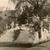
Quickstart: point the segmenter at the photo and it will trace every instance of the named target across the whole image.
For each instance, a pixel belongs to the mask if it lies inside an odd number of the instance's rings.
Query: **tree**
[[[41,19],[39,19],[41,22],[40,21],[41,25],[38,25],[42,27],[42,23],[44,22],[42,22],[45,16],[48,15],[48,11],[45,10],[48,10],[43,7],[45,7],[45,3],[46,5],[47,3],[46,4],[47,0],[20,0],[18,4],[16,6],[17,9],[20,5],[20,3],[28,2],[28,3],[32,5],[29,7],[33,7],[32,8],[28,8],[28,6],[26,6],[27,8],[26,7],[24,12],[23,10],[22,16],[23,15],[20,19],[24,21],[26,21],[24,20],[26,16],[26,20],[27,20],[30,21],[34,13],[35,16],[39,15],[37,16]],[[40,33],[41,34],[39,30],[39,36],[40,38],[41,36]],[[21,21],[20,23],[22,23]],[[42,29],[38,29],[40,30]],[[31,11],[31,9],[32,9],[32,10]],[[26,15],[25,16],[25,14],[26,14]],[[27,16],[27,14],[28,14],[28,15]],[[23,17],[24,17],[24,18],[23,19]],[[31,17],[31,18],[30,19],[30,17]],[[28,19],[29,19],[30,20],[28,20]],[[20,20],[19,19],[19,21],[20,21]],[[31,20],[31,22],[32,22],[32,21]]]
[[[22,13],[18,18],[17,21],[18,19],[19,24],[23,25],[21,24],[31,23],[32,21],[30,20],[33,20],[29,18],[33,16],[33,15],[30,9],[30,7],[29,9],[27,5],[26,4],[25,8]]]
[[[47,4],[46,2],[47,2],[47,0],[19,0],[17,5],[16,5],[15,9],[16,9],[17,12],[18,13],[17,15],[18,15],[18,17],[17,20],[19,25],[26,24],[28,22],[28,25],[29,23],[33,22],[32,18],[34,17],[34,15],[37,17],[38,14],[39,20],[40,22],[39,23],[37,22],[36,24],[34,24],[34,27],[36,28],[35,26],[37,25],[38,26],[37,29],[39,33],[39,38],[41,38],[41,28],[40,27],[42,27],[43,19],[44,19],[44,16],[46,18],[47,15],[50,14],[48,13],[48,8],[47,9],[45,8]],[[22,7],[23,8],[23,11],[20,11],[20,7],[21,7],[21,5],[24,5],[24,7]],[[32,6],[29,7],[29,5],[27,3],[28,3]],[[39,27],[39,30],[38,30]],[[24,4],[25,3],[25,4]],[[46,4],[46,5],[45,4]],[[50,10],[50,9],[49,10]],[[50,12],[50,11],[49,11]],[[18,12],[19,12],[19,13]],[[37,24],[38,24],[38,25]]]

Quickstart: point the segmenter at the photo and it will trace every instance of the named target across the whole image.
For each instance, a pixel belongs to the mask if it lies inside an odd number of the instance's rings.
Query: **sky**
[[[15,4],[9,0],[0,0],[0,10],[7,10],[5,9],[10,10],[14,10],[15,6]],[[46,0],[49,2],[50,4],[50,0]]]
[[[12,2],[8,0],[0,0],[0,10],[4,10],[8,9],[13,10],[15,8],[15,4]]]

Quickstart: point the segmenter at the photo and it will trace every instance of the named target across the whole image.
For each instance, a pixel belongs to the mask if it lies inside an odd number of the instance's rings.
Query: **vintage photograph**
[[[38,50],[44,50],[41,48],[45,48],[45,50],[47,49],[50,50],[50,0],[0,0],[0,47],[14,47],[18,48],[16,47],[23,48],[32,48],[32,50],[35,50],[33,49]]]

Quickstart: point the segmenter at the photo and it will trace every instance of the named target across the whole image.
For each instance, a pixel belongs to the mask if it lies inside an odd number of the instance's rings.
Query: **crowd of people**
[[[45,22],[43,21],[43,26],[42,27],[40,21],[39,21],[39,17],[34,16],[34,18],[32,18],[34,22],[32,22],[28,24],[27,22],[26,24],[23,24],[21,26],[17,22],[15,25],[14,21],[12,21],[10,25],[6,24],[6,30],[10,30],[13,29],[14,32],[14,35],[13,38],[14,38],[14,40],[16,40],[20,34],[20,32],[24,30],[24,31],[29,31],[30,36],[32,39],[36,41],[37,39],[44,39],[45,40],[43,35],[45,35],[46,39],[49,37],[50,38],[49,36],[49,32],[48,32],[49,30],[47,29],[49,27],[48,25],[46,26],[46,24],[44,24]],[[48,27],[47,26],[48,26]],[[39,40],[38,41],[39,41]]]

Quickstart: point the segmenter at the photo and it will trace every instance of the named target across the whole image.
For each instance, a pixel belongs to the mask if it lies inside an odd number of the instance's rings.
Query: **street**
[[[27,48],[19,47],[0,47],[0,50],[50,50],[50,41],[47,42],[39,45],[38,45],[34,47]]]

